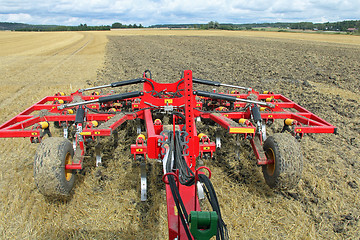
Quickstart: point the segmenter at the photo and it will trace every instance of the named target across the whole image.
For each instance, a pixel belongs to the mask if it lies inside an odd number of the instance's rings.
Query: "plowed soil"
[[[232,239],[266,238],[346,238],[359,236],[359,210],[358,206],[359,186],[359,100],[356,94],[360,92],[359,83],[359,47],[339,44],[307,42],[291,40],[259,39],[243,37],[151,36],[125,36],[123,37],[111,37],[107,49],[106,67],[99,76],[103,84],[108,79],[117,80],[137,77],[144,69],[152,69],[153,79],[163,82],[169,82],[180,78],[181,72],[185,69],[193,70],[194,77],[218,81],[225,83],[249,87],[259,90],[269,90],[283,94],[338,127],[340,135],[317,135],[305,136],[301,143],[305,161],[302,180],[296,189],[288,192],[274,192],[265,185],[260,169],[255,167],[252,153],[247,143],[240,143],[242,151],[239,157],[234,157],[236,150],[236,139],[230,137],[222,142],[224,146],[214,162],[206,161],[214,173],[213,182],[217,189],[224,213],[224,217],[229,226]]]
[[[187,31],[171,32],[174,35],[141,33],[131,34],[118,32],[108,37],[104,64],[93,65],[92,74],[89,82],[79,80],[79,88],[88,85],[96,85],[140,77],[144,69],[150,69],[154,80],[161,82],[172,82],[180,79],[183,70],[191,68],[194,77],[254,88],[259,91],[268,90],[285,95],[325,120],[338,127],[339,135],[325,134],[306,135],[301,141],[304,163],[302,179],[294,190],[280,192],[271,190],[265,183],[261,171],[255,164],[255,158],[248,142],[225,134],[221,148],[214,159],[204,160],[205,165],[211,168],[213,174],[212,181],[217,192],[224,220],[227,224],[231,239],[358,239],[360,235],[360,212],[359,208],[360,166],[360,116],[359,83],[360,49],[358,36],[351,39],[355,42],[328,41],[310,38],[299,40],[294,39],[296,35],[274,35],[222,34],[209,31],[210,36],[205,36],[204,31],[194,35]],[[129,147],[135,141],[136,129],[133,124],[128,124],[119,131],[119,144],[113,147],[110,139],[104,139],[105,148],[103,153],[104,167],[94,168],[95,160],[92,151],[88,153],[86,170],[79,174],[72,198],[67,202],[49,202],[37,190],[32,178],[32,165],[35,147],[28,147],[28,140],[10,139],[2,140],[0,181],[1,187],[0,232],[5,238],[72,239],[167,239],[166,203],[164,186],[161,180],[161,165],[152,160],[148,162],[149,178],[149,199],[147,203],[140,202],[140,175],[139,164],[133,162]],[[36,92],[31,103],[19,99],[20,95],[9,100],[1,100],[1,120],[9,119],[8,114],[14,114],[6,106],[15,101],[23,102],[21,106],[27,106],[42,97]],[[213,137],[215,126],[207,126],[200,123],[197,128]],[[269,135],[280,130],[282,126],[281,122],[269,128]],[[121,92],[138,89],[135,85],[115,90]],[[200,90],[210,90],[210,87],[196,86]],[[99,69],[96,79],[93,71]],[[27,76],[19,75],[19,81]],[[45,80],[37,84],[46,84]]]

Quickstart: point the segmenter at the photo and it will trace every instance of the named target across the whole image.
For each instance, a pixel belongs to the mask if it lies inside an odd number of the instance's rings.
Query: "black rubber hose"
[[[100,103],[108,102],[113,101],[121,100],[131,98],[138,97],[144,94],[142,93],[144,92],[137,91],[133,91],[135,92],[131,92],[119,94],[113,95],[102,97],[101,97],[98,99]]]
[[[113,83],[111,83],[111,87],[118,87],[127,85],[136,84],[146,81],[145,80],[144,78],[138,78],[136,79],[127,80]]]
[[[207,85],[214,86],[221,86],[221,83],[219,82],[212,81],[208,80],[200,79],[193,78],[193,82],[195,83]]]
[[[83,107],[79,106],[79,107],[76,112],[75,123],[75,124],[82,123],[84,122],[85,110]]]
[[[182,200],[173,175],[168,175],[168,180],[172,194],[174,201],[178,210],[178,213],[183,226],[188,239],[191,240],[192,238],[187,221],[188,217],[188,215],[186,211],[186,209]]]
[[[150,70],[145,70],[143,74],[144,79],[145,78],[148,78],[152,79],[152,75]],[[148,74],[151,76],[147,77],[147,73],[150,73]]]
[[[220,206],[213,186],[210,180],[207,176],[203,174],[198,175],[200,182],[204,183],[205,186],[204,190],[206,194],[208,201],[209,199],[210,204],[215,212],[217,213],[218,217],[218,231],[216,237],[216,239],[223,239],[221,240],[229,239],[227,227],[225,223],[222,218],[221,213]]]
[[[260,121],[262,120],[259,107],[256,105],[254,105],[251,110],[253,117],[253,118],[255,122]]]
[[[183,114],[179,112],[173,111],[173,113],[172,111],[173,115],[175,115],[185,120],[186,119],[184,115]]]

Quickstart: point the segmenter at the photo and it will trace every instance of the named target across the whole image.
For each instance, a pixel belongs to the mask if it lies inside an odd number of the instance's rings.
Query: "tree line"
[[[205,24],[161,24],[148,26],[148,28],[167,28],[176,29],[183,28],[202,29],[206,30],[211,29],[234,30],[249,30],[265,28],[278,28],[280,31],[288,29],[314,30],[331,31],[346,31],[350,28],[354,28],[359,34],[360,24],[360,20],[352,20],[348,21],[319,23],[306,22],[288,23],[281,22],[273,23],[261,23],[243,24],[221,23],[215,21],[211,21]],[[101,31],[113,29],[142,28],[145,27],[141,24],[123,24],[119,22],[116,22],[111,25],[93,26],[89,26],[85,23],[77,26],[45,25],[35,25],[20,23],[0,22],[0,30],[27,31]]]
[[[134,24],[130,24],[128,25],[117,22],[112,24],[111,26],[109,25],[93,26],[89,26],[85,23],[86,24],[79,24],[78,26],[74,26],[52,25],[32,25],[30,24],[18,23],[0,22],[0,30],[24,31],[100,31],[109,30],[112,28],[143,28],[145,27],[141,24],[137,25],[136,23]]]
[[[16,29],[14,30],[17,31],[99,31],[110,30],[111,27],[109,26],[89,26],[86,24],[81,24],[77,26],[57,26],[43,27],[43,25],[31,25],[27,27]]]
[[[89,26],[85,23],[86,24],[81,24],[77,26],[73,26],[53,25],[32,25],[30,24],[16,23],[0,22],[0,30],[26,31],[100,31],[109,30],[112,28],[143,28],[145,27],[141,24],[137,25],[136,23],[127,25],[117,22],[113,23],[111,26],[109,25],[93,26]]]
[[[270,28],[289,29],[312,30],[335,31],[346,31],[350,28],[354,28],[358,30],[360,29],[360,20],[350,20],[352,21],[331,22],[333,23],[328,22],[324,23],[301,22],[293,23],[280,22],[274,23],[260,23],[244,24],[220,23],[216,21],[211,21],[206,24],[167,24],[153,25],[149,27],[156,28],[184,28],[205,29],[203,30],[212,29],[235,30],[250,30],[256,28]]]

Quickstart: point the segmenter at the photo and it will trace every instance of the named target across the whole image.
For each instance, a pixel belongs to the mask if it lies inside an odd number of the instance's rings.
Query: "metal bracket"
[[[174,106],[170,105],[166,105],[165,107],[164,105],[164,109],[165,113],[170,113],[174,111]]]
[[[68,138],[68,127],[67,126],[65,127],[64,125],[63,130],[63,136],[64,138]]]
[[[180,136],[180,137],[183,141],[180,142],[183,152],[182,156],[187,156],[189,155],[188,148],[189,150],[188,142],[189,144],[189,140],[186,140],[186,139],[188,135],[189,134],[185,131],[181,131],[179,132]]]
[[[198,181],[197,184],[197,191],[198,197],[199,199],[203,199],[205,198],[204,191],[202,184]]]

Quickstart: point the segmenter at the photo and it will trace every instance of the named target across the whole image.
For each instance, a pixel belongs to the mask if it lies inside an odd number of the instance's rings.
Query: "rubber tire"
[[[65,166],[66,158],[67,154],[70,154],[72,159],[74,155],[74,152],[72,144],[69,140],[59,137],[51,137],[43,140],[40,144],[37,149],[35,156],[34,163],[34,180],[37,187],[42,194],[49,199],[56,200],[66,200],[69,196],[74,184],[75,178],[74,172],[70,175],[70,179],[66,180],[65,170]]]
[[[302,171],[303,167],[303,158],[300,145],[298,141],[289,133],[277,133],[272,136],[269,136],[265,141],[263,147],[267,157],[273,158],[275,159],[275,163],[271,165],[263,165],[262,168],[263,173],[266,183],[272,188],[278,190],[288,190],[292,189],[297,186],[301,178]]]

